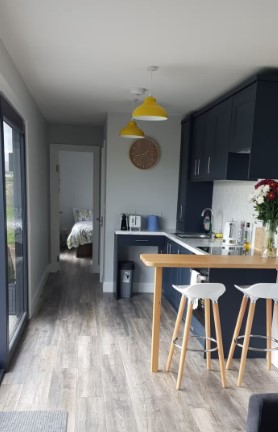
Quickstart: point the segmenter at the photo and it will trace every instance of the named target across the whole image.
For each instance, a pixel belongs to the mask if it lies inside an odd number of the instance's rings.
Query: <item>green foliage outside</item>
[[[8,245],[14,244],[15,240],[15,234],[14,230],[13,225],[9,226],[9,221],[13,221],[14,219],[14,207],[13,186],[13,176],[11,173],[7,173],[5,178],[6,182],[6,205],[7,223],[8,227],[7,228],[7,241]]]

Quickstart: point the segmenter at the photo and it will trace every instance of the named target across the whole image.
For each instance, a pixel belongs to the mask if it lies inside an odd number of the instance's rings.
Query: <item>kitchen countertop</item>
[[[221,268],[252,269],[278,269],[278,257],[274,258],[262,258],[260,253],[247,256],[242,255],[236,256],[201,254],[197,255],[167,254],[141,254],[140,258],[145,265],[147,266],[159,268],[167,267],[190,268]]]
[[[214,246],[221,247],[222,245],[222,239],[206,239],[190,238],[182,239],[173,234],[174,229],[170,230],[158,231],[128,231],[116,230],[115,233],[117,235],[132,235],[141,236],[139,235],[145,236],[149,235],[150,236],[164,236],[170,240],[171,240],[183,247],[184,247],[192,252],[197,255],[209,255],[208,253],[202,250],[197,248],[197,246],[208,247]]]

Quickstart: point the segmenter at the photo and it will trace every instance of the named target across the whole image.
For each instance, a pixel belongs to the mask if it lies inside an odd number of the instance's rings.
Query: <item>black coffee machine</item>
[[[123,213],[121,219],[121,230],[125,230],[124,231],[128,230],[128,219],[127,215]]]

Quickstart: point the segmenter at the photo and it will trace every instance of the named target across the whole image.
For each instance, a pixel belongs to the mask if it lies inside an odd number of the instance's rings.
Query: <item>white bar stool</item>
[[[207,369],[211,369],[211,352],[218,350],[219,362],[220,366],[222,386],[226,388],[226,379],[225,370],[223,349],[221,329],[218,303],[218,299],[226,290],[224,285],[220,283],[197,283],[199,284],[187,285],[173,285],[173,288],[180,292],[182,294],[174,330],[166,367],[166,371],[170,370],[171,363],[175,347],[176,345],[181,349],[181,353],[176,388],[180,389],[184,368],[192,317],[194,300],[200,298],[204,299],[205,307],[205,337],[193,336],[194,337],[204,339],[206,340],[206,350],[200,349],[188,349],[190,351],[198,351],[207,352]],[[186,316],[182,346],[177,344],[179,331],[187,298],[188,300],[187,312]],[[211,338],[210,325],[210,301],[212,301],[213,314],[216,334],[216,340]],[[211,348],[211,342],[215,343],[217,347]]]
[[[267,354],[267,364],[269,371],[271,368],[271,351],[277,350],[278,346],[272,348],[271,343],[272,341],[278,344],[278,340],[271,336],[272,316],[272,301],[274,301],[275,305],[277,321],[277,328],[278,326],[278,283],[260,283],[249,286],[241,286],[235,285],[236,288],[243,293],[243,297],[236,324],[231,344],[228,358],[226,368],[230,370],[235,348],[237,346],[242,347],[242,351],[237,386],[241,386],[242,385],[246,362],[247,354],[248,350],[259,351],[265,351]],[[260,335],[252,335],[251,333],[256,303],[258,299],[266,299],[266,336]],[[261,348],[249,347],[250,338],[261,338],[266,339],[267,349]],[[245,334],[239,336],[248,301],[250,300],[248,315],[246,323]],[[243,338],[243,345],[239,342]]]

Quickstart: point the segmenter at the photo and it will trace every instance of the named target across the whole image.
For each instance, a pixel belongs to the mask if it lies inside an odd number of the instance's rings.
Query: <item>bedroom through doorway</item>
[[[71,255],[72,263],[76,262],[73,257],[77,259],[85,258],[89,260],[93,259],[92,247],[93,237],[93,160],[93,152],[61,151],[59,153],[59,234],[60,258],[66,259],[67,256]]]
[[[99,273],[100,266],[99,241],[100,220],[99,209],[100,185],[99,179],[100,169],[100,148],[93,146],[86,146],[50,144],[50,186],[51,208],[51,272],[59,271],[60,267],[60,258],[65,259],[70,259],[71,263],[82,264],[82,260],[86,260],[86,268],[90,268],[91,273]]]

